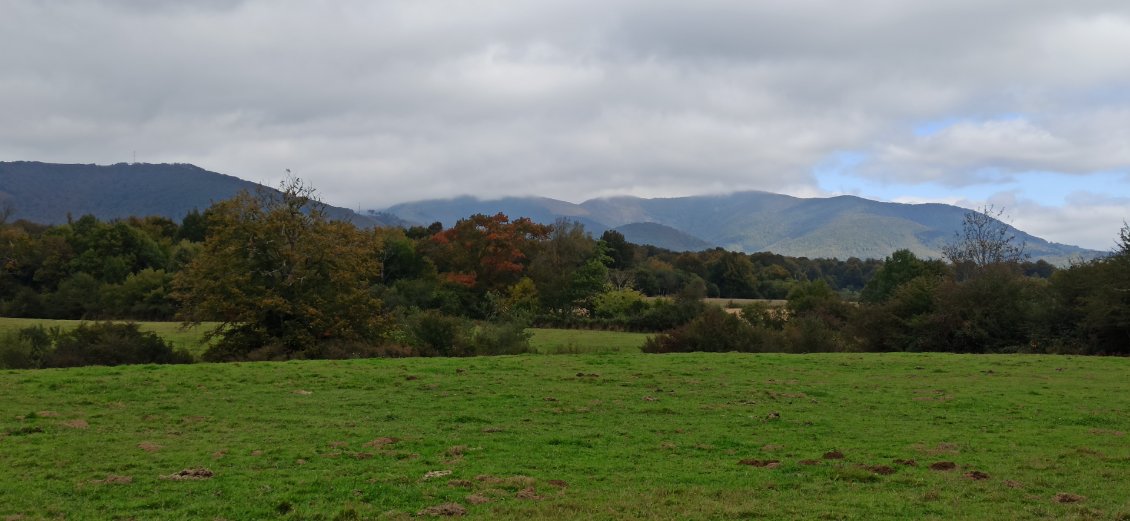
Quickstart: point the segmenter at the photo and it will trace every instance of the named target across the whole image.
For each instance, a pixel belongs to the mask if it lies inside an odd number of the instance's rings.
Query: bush
[[[133,323],[121,323],[102,322],[91,324],[81,324],[76,328],[58,335],[52,352],[46,356],[46,367],[72,367],[92,365],[156,364],[169,364],[192,363],[192,357],[185,351],[175,350],[154,332],[141,332],[138,325]]]
[[[755,328],[747,322],[716,307],[709,307],[695,319],[669,332],[649,338],[641,349],[646,353],[692,352],[696,351],[715,352],[764,352],[771,335],[767,331]]]
[[[484,323],[473,328],[470,338],[473,353],[477,355],[508,355],[526,353],[530,351],[529,340],[532,336],[527,330],[526,324],[519,321],[511,321],[507,322]]]
[[[187,352],[176,350],[154,333],[140,331],[137,324],[104,322],[91,324],[84,323],[72,330],[63,332],[58,328],[28,327],[6,335],[0,341],[0,368],[23,369],[54,367],[73,367],[93,365],[156,364],[192,363],[192,357]]]
[[[447,315],[435,310],[427,310],[419,313],[409,319],[409,331],[411,335],[413,346],[424,356],[465,356],[473,354],[468,347],[469,328],[464,319]]]
[[[594,313],[597,317],[606,318],[622,318],[630,316],[635,316],[648,309],[648,304],[644,298],[643,294],[633,289],[617,289],[606,291],[595,296],[593,302]]]
[[[410,341],[421,356],[463,356],[517,354],[529,352],[530,348],[529,343],[530,334],[526,331],[527,324],[519,320],[475,323],[469,320],[445,315],[433,309],[419,313],[408,319]]]
[[[44,364],[44,359],[52,347],[52,337],[58,335],[58,328],[46,329],[42,326],[38,326],[23,328],[18,331],[10,331],[0,338],[0,369],[29,369],[42,368]]]

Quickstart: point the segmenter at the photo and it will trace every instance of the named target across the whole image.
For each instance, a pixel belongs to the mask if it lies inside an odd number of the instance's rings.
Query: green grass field
[[[1130,519],[1130,397],[1126,381],[1130,360],[1123,358],[917,354],[742,355],[738,354],[649,355],[628,354],[210,364],[0,372],[0,519],[403,519],[446,511],[487,519]],[[180,474],[199,468],[196,480]]]

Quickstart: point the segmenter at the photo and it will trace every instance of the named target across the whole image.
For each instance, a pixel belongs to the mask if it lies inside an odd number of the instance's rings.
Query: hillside
[[[439,220],[447,224],[458,214],[503,212],[512,217],[525,216],[547,223],[561,217],[577,220],[596,233],[612,227],[624,232],[623,227],[631,224],[629,240],[679,251],[696,250],[718,246],[731,250],[747,252],[769,251],[789,256],[850,258],[882,258],[899,249],[908,249],[923,257],[941,257],[941,249],[960,229],[966,209],[945,204],[905,204],[874,201],[852,196],[808,199],[764,192],[750,191],[723,195],[649,199],[634,197],[618,197],[594,199],[578,204],[542,198],[508,198],[490,201],[471,198],[407,203],[391,207],[387,212],[408,220],[423,223]],[[1063,265],[1071,258],[1095,256],[1101,252],[1047,241],[1015,229],[1017,238],[1025,242],[1032,257]],[[648,223],[647,227],[634,225]]]
[[[598,236],[611,227],[589,217],[590,212],[579,205],[563,201],[541,197],[510,197],[492,200],[486,200],[465,196],[460,198],[427,200],[395,205],[381,212],[393,215],[412,223],[422,225],[440,222],[445,226],[452,226],[460,219],[476,214],[494,215],[501,212],[512,218],[527,217],[542,224],[551,224],[561,217],[583,224],[586,230]]]
[[[619,232],[631,243],[653,245],[675,251],[699,251],[712,248],[712,244],[673,228],[658,223],[646,222],[638,222],[624,225],[614,228]]]
[[[16,162],[0,162],[0,200],[10,203],[15,211],[11,218],[47,224],[66,223],[68,214],[74,217],[90,214],[102,219],[158,215],[178,220],[194,209],[204,210],[214,202],[229,198],[242,190],[256,191],[261,185],[230,176],[208,171],[189,164],[121,164],[110,165],[58,164],[20,161]],[[360,226],[370,227],[383,222],[373,217],[359,215],[351,210],[329,206],[327,210],[331,218],[349,220]]]

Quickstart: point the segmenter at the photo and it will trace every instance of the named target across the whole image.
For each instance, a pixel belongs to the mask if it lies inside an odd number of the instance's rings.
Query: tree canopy
[[[361,231],[350,223],[329,220],[311,191],[295,179],[282,187],[280,194],[264,191],[254,195],[244,191],[230,200],[217,203],[208,213],[208,235],[198,256],[175,277],[174,286],[181,305],[179,317],[186,322],[219,321],[213,333],[222,337],[205,357],[220,360],[246,357],[253,351],[261,351],[268,357],[294,357],[316,352],[324,342],[379,342],[382,329],[381,303],[370,290],[379,279],[378,245],[372,233]]]

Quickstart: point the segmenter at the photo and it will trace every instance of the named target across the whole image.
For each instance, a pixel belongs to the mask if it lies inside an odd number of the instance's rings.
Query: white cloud
[[[109,163],[128,160],[188,162],[257,181],[277,179],[288,167],[314,184],[329,201],[346,206],[376,207],[418,198],[460,195],[536,194],[576,201],[601,194],[676,195],[749,189],[820,195],[812,169],[845,150],[868,153],[855,172],[886,182],[963,187],[1047,170],[1073,174],[1130,170],[1130,43],[1130,5],[1120,0],[954,0],[793,1],[549,0],[538,3],[346,0],[329,3],[271,0],[214,0],[205,2],[0,0],[0,159]],[[939,119],[957,122],[929,136],[914,136],[913,128]],[[1123,184],[1113,196],[1130,197]]]

